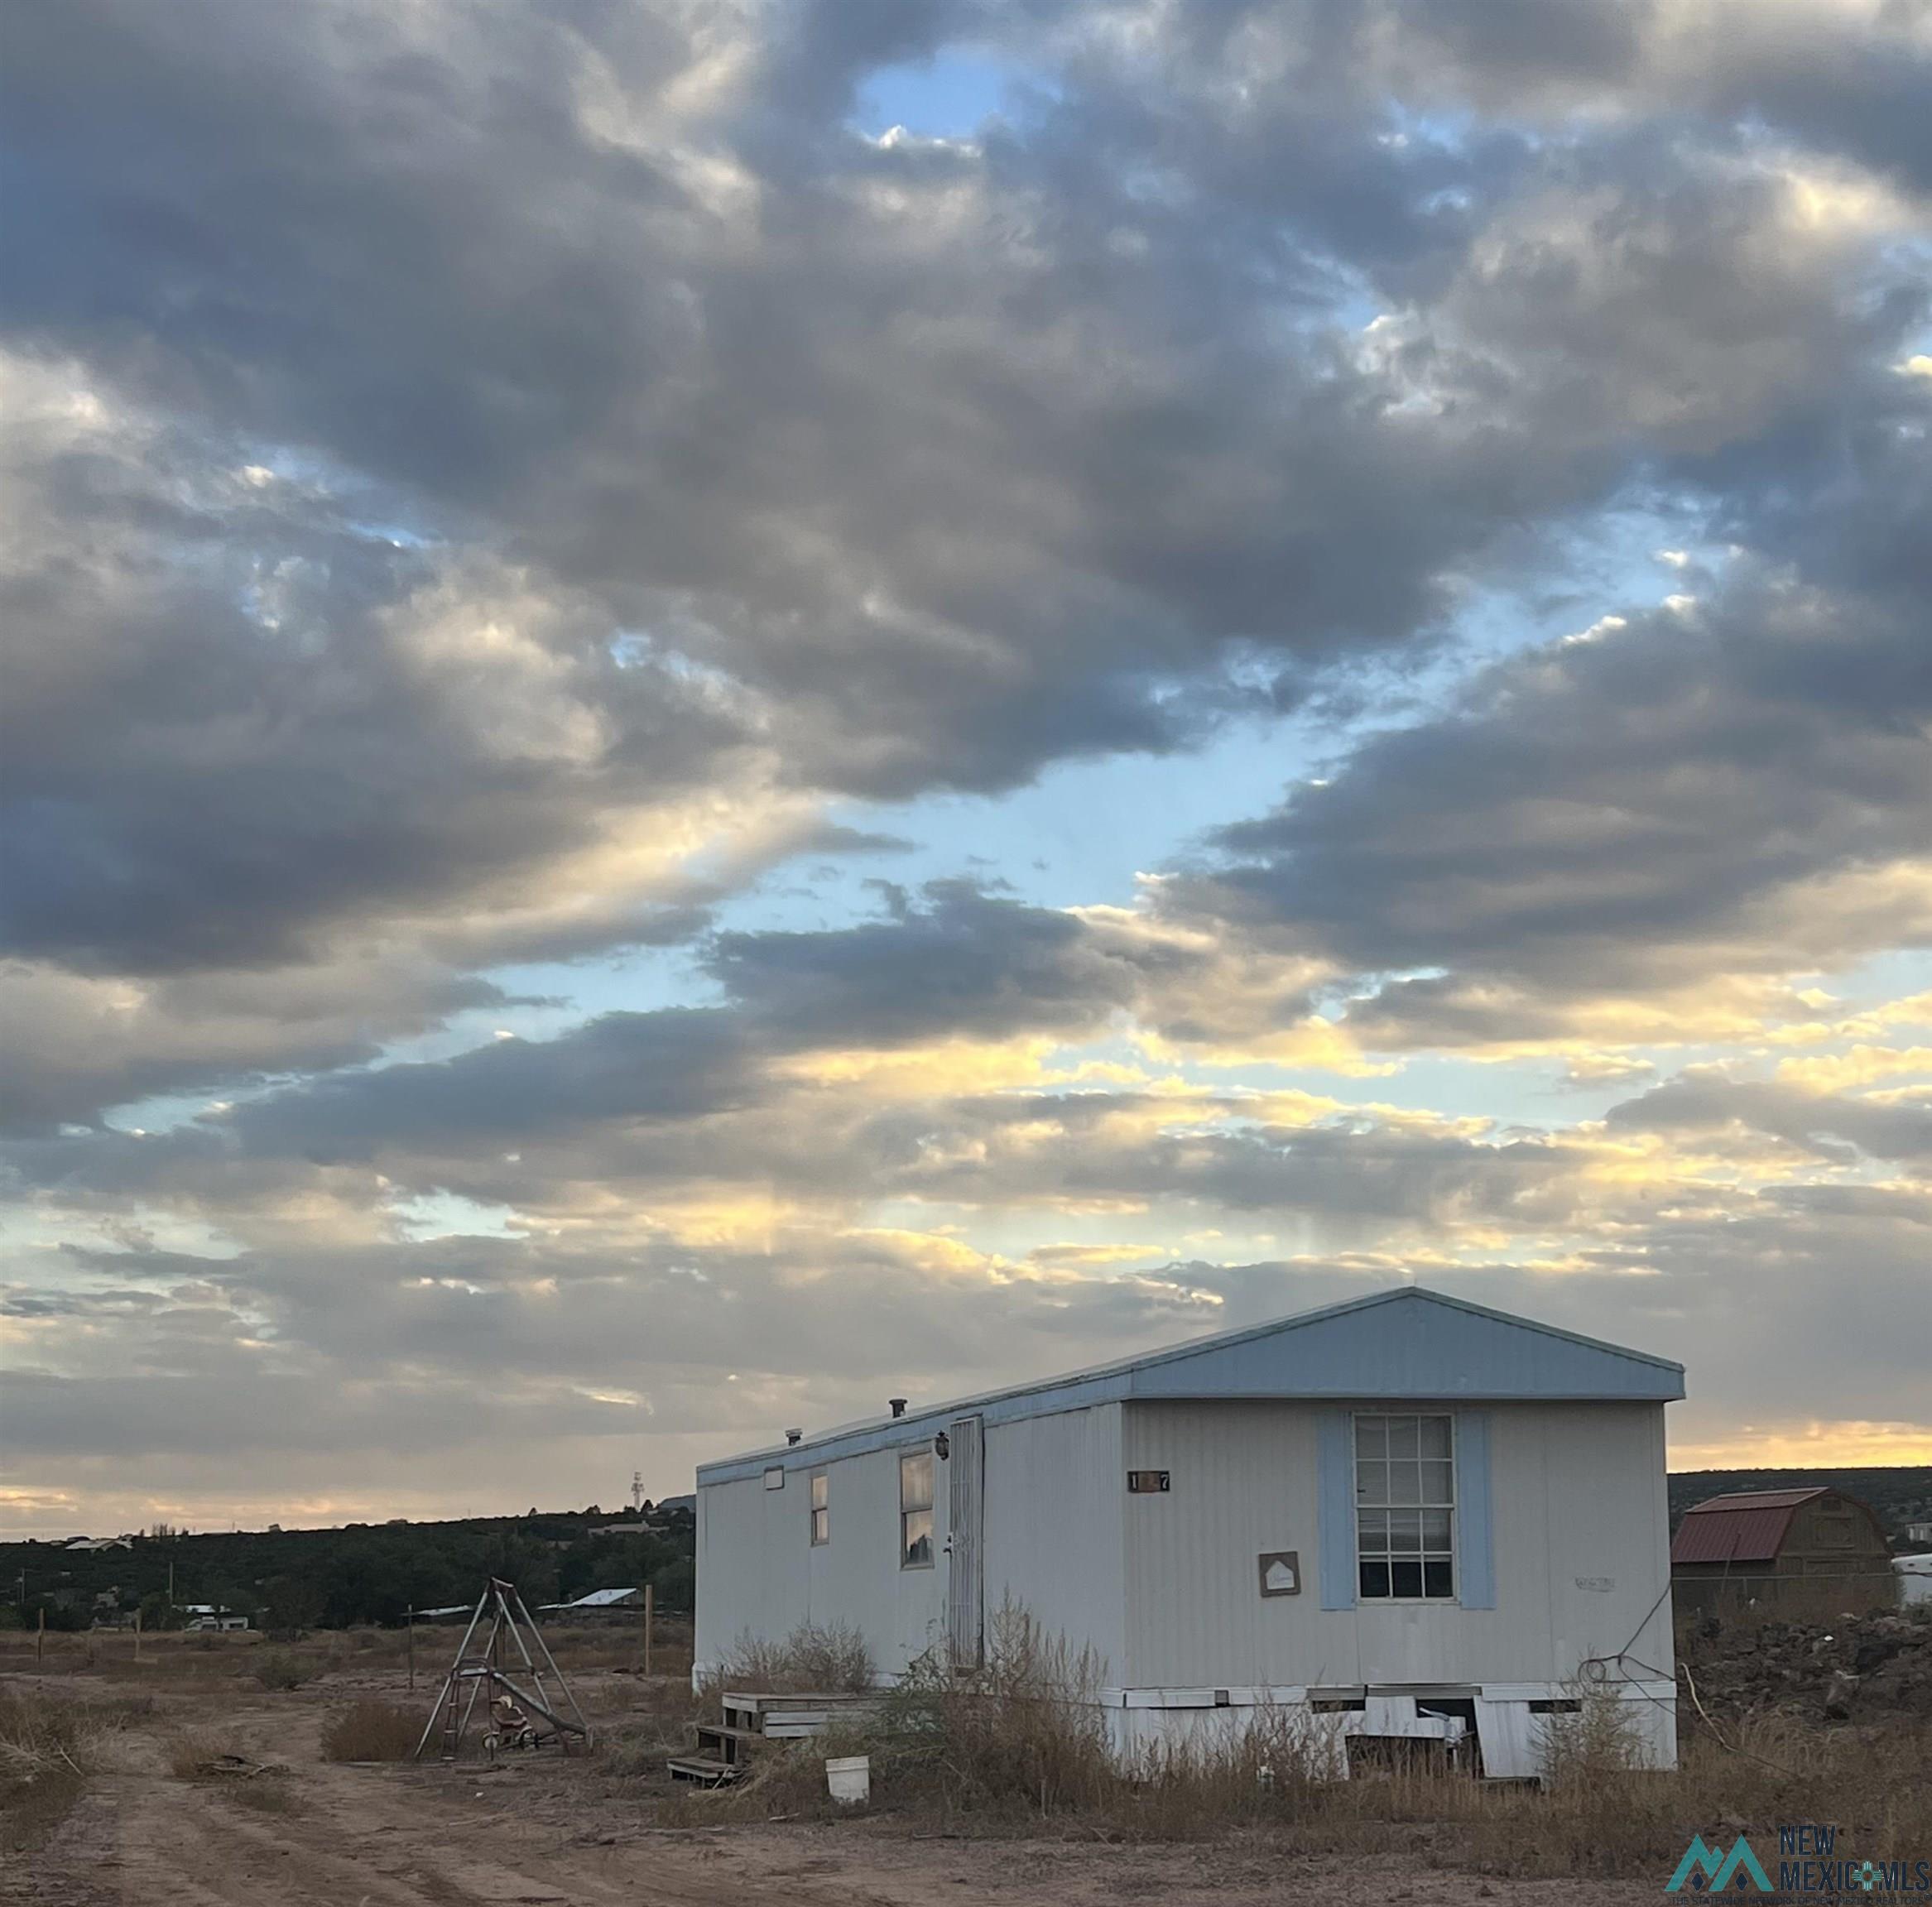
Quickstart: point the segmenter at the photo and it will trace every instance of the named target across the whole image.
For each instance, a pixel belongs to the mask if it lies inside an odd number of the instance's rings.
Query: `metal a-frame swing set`
[[[593,1746],[592,1731],[514,1583],[492,1577],[486,1583],[413,1756],[421,1760],[441,1723],[440,1759],[458,1760],[479,1698],[486,1694],[484,1747],[492,1760],[500,1749],[536,1746],[553,1736],[567,1755],[574,1738],[587,1749]],[[505,1658],[513,1645],[528,1687],[507,1673]],[[471,1648],[487,1615],[488,1628],[478,1649]],[[546,1669],[555,1691],[544,1681]]]

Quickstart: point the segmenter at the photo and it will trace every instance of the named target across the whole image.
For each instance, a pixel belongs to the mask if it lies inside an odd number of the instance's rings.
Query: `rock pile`
[[[1830,1625],[1771,1620],[1747,1625],[1703,1619],[1681,1642],[1680,1660],[1694,1677],[1698,1696],[1712,1715],[1734,1717],[1766,1708],[1791,1709],[1832,1720],[1877,1720],[1891,1714],[1932,1717],[1932,1621],[1915,1615],[1877,1612],[1845,1617]]]

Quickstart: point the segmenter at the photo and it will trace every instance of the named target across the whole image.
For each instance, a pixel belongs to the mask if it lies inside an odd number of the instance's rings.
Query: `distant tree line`
[[[474,1602],[487,1575],[514,1581],[529,1605],[571,1600],[597,1588],[652,1586],[658,1607],[671,1613],[691,1609],[694,1581],[694,1523],[689,1511],[672,1511],[624,1535],[591,1535],[592,1528],[624,1520],[593,1506],[585,1511],[500,1519],[351,1525],[336,1530],[190,1534],[164,1530],[136,1537],[130,1549],[71,1551],[52,1541],[0,1544],[0,1621],[36,1624],[43,1608],[49,1628],[84,1629],[100,1614],[141,1612],[144,1627],[180,1626],[189,1604],[218,1606],[279,1631],[402,1623],[412,1605],[418,1611]]]

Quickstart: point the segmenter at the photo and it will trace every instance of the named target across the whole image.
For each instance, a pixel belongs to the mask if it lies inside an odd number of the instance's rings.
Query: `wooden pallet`
[[[742,1767],[702,1755],[692,1754],[670,1757],[667,1765],[671,1778],[711,1788],[723,1786],[738,1779],[743,1771]]]
[[[819,1732],[837,1717],[862,1714],[876,1699],[872,1695],[834,1693],[783,1693],[727,1692],[720,1698],[726,1723],[773,1740],[800,1738]]]

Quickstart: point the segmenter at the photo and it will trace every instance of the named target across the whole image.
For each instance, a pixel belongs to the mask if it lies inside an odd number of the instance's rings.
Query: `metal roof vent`
[[[796,1446],[802,1439],[802,1428],[789,1428],[784,1433],[787,1446]]]
[[[902,1396],[888,1399],[891,1416],[895,1419],[902,1418],[906,1412],[907,1400]]]

